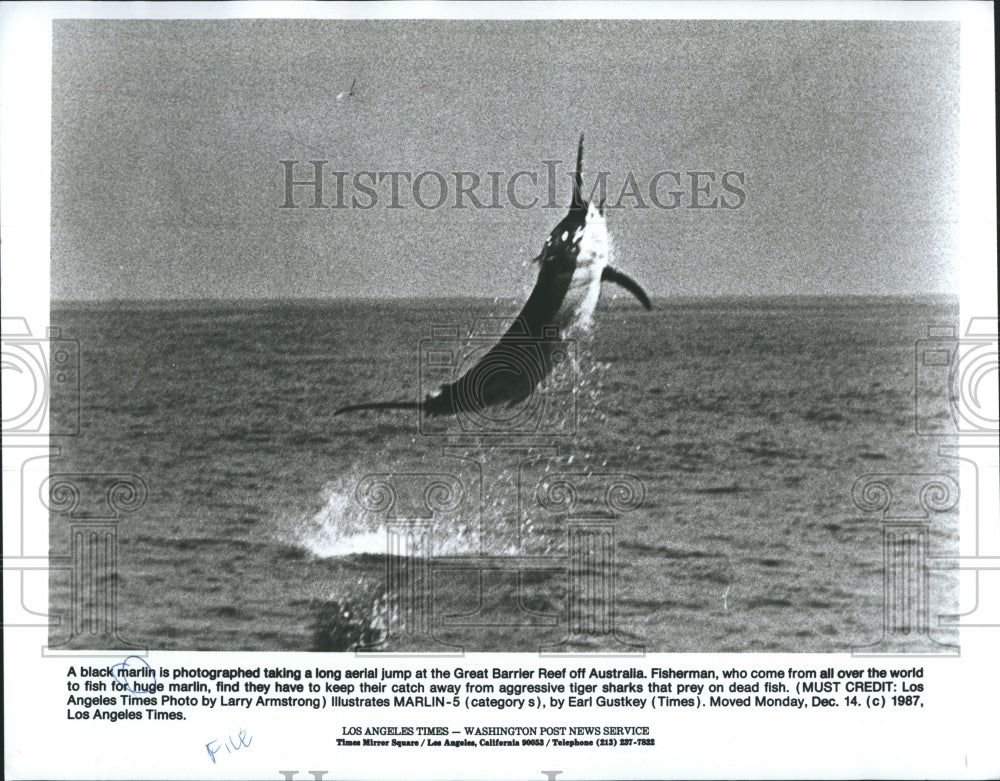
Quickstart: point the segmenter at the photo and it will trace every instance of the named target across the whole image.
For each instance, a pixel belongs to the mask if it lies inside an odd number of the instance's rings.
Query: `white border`
[[[55,18],[505,18],[747,18],[956,20],[962,22],[961,82],[959,272],[962,317],[996,314],[996,226],[995,135],[992,4],[984,3],[795,3],[789,2],[635,3],[340,3],[228,3],[7,3],[0,7],[0,200],[3,238],[3,314],[24,316],[36,332],[49,322],[49,276],[51,20]],[[704,710],[665,720],[655,734],[662,747],[654,754],[551,752],[542,763],[507,752],[470,754],[471,764],[433,752],[427,766],[409,764],[399,772],[415,776],[543,778],[540,767],[564,770],[562,777],[838,777],[842,776],[974,778],[1000,775],[995,736],[1000,733],[999,629],[963,631],[961,660],[921,660],[937,693],[934,712],[885,718],[866,713],[847,723],[826,713],[727,713],[702,721]],[[298,768],[303,779],[307,768],[328,768],[327,777],[386,775],[369,752],[360,753],[347,765],[332,767],[331,728],[339,719],[257,719],[259,742],[250,759],[226,770],[187,763],[186,743],[225,729],[219,717],[190,721],[177,730],[151,723],[109,726],[101,733],[64,721],[61,707],[51,709],[65,697],[65,661],[40,658],[46,630],[5,630],[5,769],[8,777],[163,777],[278,778],[278,767]],[[780,662],[804,666],[850,665],[845,655],[769,655],[670,655],[664,666],[771,666]],[[215,664],[262,664],[263,654],[154,654],[152,659],[177,664],[194,659]],[[994,495],[979,506],[980,520],[1000,518]],[[9,539],[13,492],[4,490],[5,540]],[[494,654],[465,662],[490,666]],[[289,766],[288,745],[302,758]],[[397,723],[417,723],[420,718],[405,714]],[[498,723],[517,722],[508,714],[497,714]],[[303,662],[313,664],[316,655],[299,655]],[[47,519],[39,507],[39,523],[46,529]],[[606,715],[595,718],[603,724],[615,721]],[[374,723],[394,720],[374,716]]]

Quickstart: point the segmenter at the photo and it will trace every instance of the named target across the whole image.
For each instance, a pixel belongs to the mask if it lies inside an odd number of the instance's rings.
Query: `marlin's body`
[[[600,295],[602,281],[615,282],[634,294],[648,311],[651,307],[648,296],[635,281],[609,265],[610,242],[602,206],[584,202],[582,194],[582,158],[583,136],[580,140],[572,203],[568,213],[551,232],[538,258],[539,270],[537,281],[519,316],[495,346],[457,380],[428,395],[423,402],[383,402],[359,404],[341,408],[335,414],[364,409],[420,408],[427,415],[455,414],[459,412],[472,412],[500,404],[514,405],[526,399],[551,371],[553,350],[563,336],[579,327],[587,327]]]

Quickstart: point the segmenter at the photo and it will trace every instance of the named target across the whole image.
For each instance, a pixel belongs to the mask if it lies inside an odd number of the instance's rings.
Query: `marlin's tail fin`
[[[584,208],[585,205],[582,194],[582,169],[583,147],[584,136],[581,132],[578,148],[578,154],[576,166],[573,193],[573,208]]]
[[[366,410],[405,409],[419,409],[419,402],[401,401],[391,401],[389,402],[383,402],[363,403],[345,406],[338,409],[333,413],[335,416],[350,412]]]

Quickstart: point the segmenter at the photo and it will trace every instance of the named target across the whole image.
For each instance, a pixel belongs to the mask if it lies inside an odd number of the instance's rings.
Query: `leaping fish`
[[[478,362],[454,382],[444,384],[420,401],[396,401],[353,404],[339,408],[334,415],[363,410],[418,409],[430,416],[472,413],[500,404],[515,405],[526,399],[551,372],[553,351],[562,335],[587,319],[594,310],[600,295],[602,282],[608,281],[619,285],[634,295],[646,310],[652,309],[649,297],[637,282],[609,264],[610,244],[603,205],[585,201],[582,192],[583,134],[579,141],[572,200],[568,213],[552,230],[535,262],[539,264],[538,276],[532,292],[517,318],[500,339]]]

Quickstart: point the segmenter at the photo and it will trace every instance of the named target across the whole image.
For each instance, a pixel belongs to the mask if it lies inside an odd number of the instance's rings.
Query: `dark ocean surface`
[[[957,475],[956,463],[937,454],[943,440],[914,432],[915,344],[931,326],[958,323],[957,302],[949,299],[783,298],[659,300],[649,314],[629,300],[601,302],[591,332],[579,336],[547,388],[517,409],[492,411],[479,418],[420,420],[415,410],[332,415],[343,404],[376,400],[415,400],[453,371],[438,359],[492,343],[477,318],[516,315],[517,302],[462,300],[429,301],[118,304],[53,304],[51,322],[80,344],[80,434],[62,438],[52,473],[137,474],[149,493],[142,507],[117,518],[117,573],[72,592],[70,569],[51,575],[51,612],[64,616],[86,600],[115,600],[119,637],[150,649],[295,651],[346,650],[359,642],[388,650],[585,650],[838,652],[883,638],[885,573],[882,512],[854,504],[851,487],[866,474],[892,475],[893,492],[919,491],[921,474]],[[957,633],[937,627],[937,616],[957,609],[955,581],[937,570],[928,572],[928,603],[911,606],[905,594],[920,592],[920,557],[957,553],[957,511],[928,514],[928,537],[906,549],[913,563],[892,562],[891,610],[930,617],[931,637],[957,643]],[[66,621],[50,638],[77,647],[114,644],[106,631],[77,630]],[[52,513],[51,554],[71,556],[70,518]],[[904,616],[890,626],[925,644],[927,632]]]

